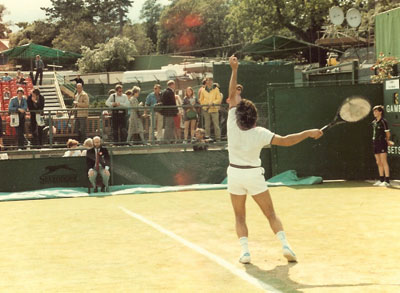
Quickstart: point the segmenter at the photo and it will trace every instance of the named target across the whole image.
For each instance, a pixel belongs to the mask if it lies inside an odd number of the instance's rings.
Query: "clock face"
[[[348,10],[346,14],[346,20],[348,24],[352,27],[358,27],[361,23],[361,16],[360,12],[356,9],[354,8],[352,8]]]
[[[329,15],[330,19],[333,24],[338,25],[342,24],[344,20],[344,14],[341,8],[334,6],[335,7],[331,7],[329,11]]]

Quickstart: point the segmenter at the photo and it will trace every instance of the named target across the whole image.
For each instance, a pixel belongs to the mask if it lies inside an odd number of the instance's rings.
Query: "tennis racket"
[[[348,122],[352,123],[357,122],[363,119],[370,113],[371,109],[371,105],[368,100],[363,97],[359,96],[351,96],[353,97],[346,98],[338,109],[337,113],[333,120],[328,124],[321,128],[321,131],[325,131],[337,125]]]

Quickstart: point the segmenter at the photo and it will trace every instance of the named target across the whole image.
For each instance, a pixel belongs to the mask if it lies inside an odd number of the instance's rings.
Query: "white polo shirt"
[[[257,167],[261,166],[260,152],[264,146],[270,145],[275,134],[267,129],[262,127],[257,127],[247,130],[241,130],[237,124],[236,113],[236,106],[228,111],[227,129],[229,162],[236,165],[245,166],[252,166]]]

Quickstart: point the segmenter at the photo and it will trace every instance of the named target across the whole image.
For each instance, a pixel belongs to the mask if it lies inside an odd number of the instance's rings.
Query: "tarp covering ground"
[[[112,186],[110,187],[111,191],[106,193],[101,192],[88,194],[88,189],[76,187],[77,188],[52,188],[30,191],[6,193],[4,192],[0,193],[0,201],[28,200],[39,199],[72,198],[76,197],[99,196],[106,196],[128,194],[137,194],[152,193],[171,192],[201,190],[208,190],[227,189],[227,184],[226,183],[227,179],[225,178],[221,184],[198,184],[179,186],[144,185],[126,185]],[[268,186],[284,186],[309,185],[322,183],[322,177],[313,176],[301,178],[298,177],[296,171],[290,170],[279,174],[267,180]]]
[[[31,59],[36,57],[36,55],[40,55],[44,59],[60,59],[64,60],[77,59],[83,56],[77,53],[65,51],[36,44],[32,43],[24,45],[15,47],[1,52],[2,55],[7,56],[10,60],[10,58],[25,59]]]

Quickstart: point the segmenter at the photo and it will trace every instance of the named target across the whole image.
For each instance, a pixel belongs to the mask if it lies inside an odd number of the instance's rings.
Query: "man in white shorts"
[[[237,92],[237,73],[239,64],[237,58],[233,56],[229,60],[232,72],[229,88],[229,109],[227,127],[228,145],[229,159],[230,163],[227,171],[228,177],[228,190],[230,194],[236,220],[236,230],[242,250],[239,260],[242,263],[250,263],[251,259],[248,247],[248,232],[245,215],[246,214],[245,207],[246,196],[251,195],[267,218],[272,229],[282,244],[283,254],[289,262],[296,262],[297,258],[286,238],[281,221],[275,213],[273,205],[264,176],[264,170],[261,166],[260,153],[263,147],[268,145],[291,146],[309,138],[317,139],[323,135],[322,131],[315,129],[308,130],[298,133],[288,135],[283,137],[273,133],[267,129],[256,126],[257,116],[257,110],[254,104],[250,100],[241,99]]]

